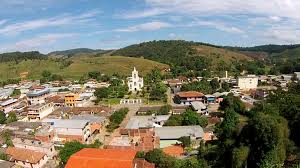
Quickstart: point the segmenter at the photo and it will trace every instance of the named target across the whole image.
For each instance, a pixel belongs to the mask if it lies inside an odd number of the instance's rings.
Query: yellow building
[[[79,95],[77,94],[71,94],[73,93],[65,95],[65,100],[64,98],[65,102],[65,105],[68,107],[75,107],[76,105],[76,101],[79,97]]]

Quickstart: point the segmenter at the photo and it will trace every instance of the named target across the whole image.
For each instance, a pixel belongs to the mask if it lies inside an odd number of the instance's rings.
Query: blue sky
[[[108,1],[104,0],[0,0],[0,52],[17,51],[27,51],[36,50],[46,53],[51,51],[83,47],[91,48],[114,49],[145,41],[166,39],[175,39],[190,40],[215,44],[219,45],[250,46],[265,44],[291,44],[300,43],[300,0],[270,0],[265,2],[261,0],[249,0],[245,1],[239,0],[112,0]]]

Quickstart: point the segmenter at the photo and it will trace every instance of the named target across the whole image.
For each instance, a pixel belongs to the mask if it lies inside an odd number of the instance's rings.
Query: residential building
[[[204,105],[204,103],[196,101],[197,102],[191,102],[191,106],[193,110],[194,110],[198,113],[201,114],[208,115],[207,107],[208,106]]]
[[[76,153],[71,156],[66,165],[65,168],[90,168],[94,167],[115,168],[153,168],[156,166],[155,165],[147,162],[143,159],[135,159],[135,158],[137,151],[130,149],[103,149],[85,148]]]
[[[107,122],[108,121],[106,117],[99,116],[90,114],[86,114],[82,115],[75,115],[70,118],[73,120],[88,120],[90,124],[91,132],[92,135],[95,132],[101,132],[101,128],[105,126]]]
[[[216,97],[213,95],[205,95],[204,99],[204,103],[208,104],[212,104],[216,103]]]
[[[165,154],[175,157],[182,157],[184,154],[184,149],[182,145],[180,144],[175,145],[177,144],[173,145],[163,148],[162,150]]]
[[[141,77],[139,77],[138,72],[134,66],[134,70],[132,72],[132,76],[127,78],[127,82],[129,90],[130,91],[134,92],[139,91],[141,91],[144,85],[143,80],[143,78]]]
[[[125,125],[125,129],[130,130],[132,130],[146,128],[163,127],[161,126],[169,119],[170,115],[158,115],[154,116],[151,115],[147,116],[135,116],[131,117],[126,126]]]
[[[26,96],[28,97],[28,101],[30,105],[33,105],[45,103],[46,97],[47,99],[50,95],[50,89],[43,87],[37,87],[39,88],[35,88],[27,93]]]
[[[52,143],[39,141],[37,140],[33,140],[21,138],[14,138],[12,141],[14,145],[14,147],[25,149],[28,149],[44,153],[50,158],[51,158],[57,154],[56,149],[55,151],[54,144]]]
[[[65,102],[65,106],[70,107],[75,107],[76,106],[76,102],[79,98],[79,96],[80,95],[71,93],[64,96],[66,97],[64,98]]]
[[[174,99],[175,103],[183,105],[189,105],[192,103],[190,102],[199,101],[203,101],[204,95],[204,94],[199,92],[193,91],[189,91],[187,92],[180,92],[175,95]]]
[[[155,130],[155,135],[159,137],[160,139],[160,148],[162,148],[176,144],[181,143],[177,140],[181,137],[185,136],[189,136],[190,137],[192,141],[199,143],[200,141],[204,136],[204,132],[202,127],[200,126],[166,126],[164,127],[158,127],[154,128]]]
[[[18,106],[19,103],[17,99],[12,99],[14,98],[10,99],[4,101],[0,103],[0,111],[2,111],[6,114],[12,111],[13,111],[14,107]]]
[[[46,154],[42,152],[35,151],[33,150],[20,148],[14,147],[8,147],[5,152],[14,162],[17,165],[26,168],[42,168],[48,160],[48,158]]]
[[[294,72],[294,75],[296,79],[300,80],[300,72]]]
[[[92,133],[91,132],[90,124],[88,120],[81,120],[57,119],[46,119],[42,122],[50,123],[53,129],[54,133],[53,141],[58,144],[64,144],[65,142],[74,141],[72,140],[78,141],[82,143],[89,143],[89,137],[90,137]]]
[[[38,104],[32,105],[28,107],[28,120],[31,121],[38,121],[43,119],[53,112],[54,110],[54,104],[52,103],[41,103],[43,104]]]
[[[258,85],[258,77],[254,75],[250,75],[246,76],[242,76],[238,77],[237,81],[239,89],[244,90],[256,89]]]

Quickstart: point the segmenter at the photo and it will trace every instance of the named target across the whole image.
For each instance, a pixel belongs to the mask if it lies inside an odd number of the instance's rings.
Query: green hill
[[[40,79],[41,75],[44,70],[48,70],[53,73],[61,75],[64,77],[72,79],[78,79],[84,74],[91,71],[99,71],[102,73],[110,75],[114,73],[118,73],[121,75],[129,75],[132,70],[134,66],[138,69],[141,74],[144,75],[149,72],[154,68],[157,67],[161,69],[168,67],[168,65],[145,59],[141,58],[136,58],[117,56],[103,56],[99,57],[83,56],[79,56],[63,60],[61,59],[45,59],[39,60],[35,59],[31,60],[25,60],[18,63],[14,62],[8,62],[0,63],[0,79],[3,80],[11,78],[15,78],[19,77],[19,74],[23,72],[29,72],[28,78],[33,79]],[[70,63],[67,64],[63,63],[66,61]]]
[[[14,52],[4,53],[0,54],[0,62],[8,62],[13,61],[17,63],[18,62],[25,60],[36,60],[47,59],[47,56],[42,54],[37,51],[31,51],[29,52]]]
[[[90,55],[101,54],[106,53],[112,51],[110,50],[95,49],[83,48],[78,48],[74,49],[58,51],[54,51],[47,54],[48,57],[55,58],[66,57],[79,56],[84,54],[86,55]]]
[[[172,65],[179,66],[183,66],[189,69],[199,70],[211,67],[215,68],[224,63],[230,63],[243,60],[248,61],[252,60],[252,58],[240,53],[225,49],[221,47],[203,43],[192,42],[179,40],[170,40],[168,41],[162,40],[160,41],[151,41],[133,45],[114,51],[111,55],[120,55],[134,57],[143,57],[148,59],[157,61]]]

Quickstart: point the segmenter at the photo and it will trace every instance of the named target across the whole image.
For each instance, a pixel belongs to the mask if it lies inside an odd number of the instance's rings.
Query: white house
[[[243,90],[256,89],[258,85],[258,77],[254,75],[247,75],[249,76],[244,76],[238,77],[238,80],[237,81],[239,89]]]
[[[300,72],[294,72],[294,74],[296,78],[296,79],[300,80]]]
[[[51,103],[44,103],[40,104],[32,105],[28,107],[28,112],[27,116],[29,120],[30,121],[34,121],[32,122],[38,121],[46,117],[54,111],[54,104],[50,102]]]
[[[138,72],[134,66],[134,70],[132,72],[132,76],[127,78],[129,91],[135,92],[137,91],[141,91],[144,85],[143,80],[143,78],[138,76]]]
[[[26,95],[28,98],[29,104],[31,105],[35,105],[45,103],[46,97],[47,99],[50,95],[50,89],[41,87],[41,88],[34,89],[26,94]]]

